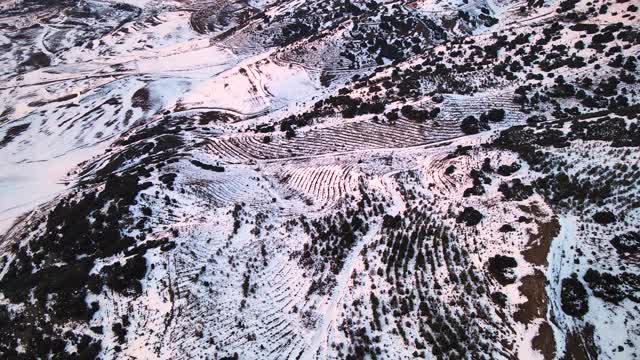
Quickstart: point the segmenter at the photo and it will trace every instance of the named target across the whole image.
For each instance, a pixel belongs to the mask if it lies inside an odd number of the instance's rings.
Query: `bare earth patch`
[[[518,305],[518,309],[514,314],[514,319],[525,324],[530,324],[536,319],[544,319],[538,329],[538,333],[532,340],[532,348],[542,354],[545,360],[554,359],[556,354],[556,345],[552,328],[547,320],[548,304],[549,300],[545,288],[547,279],[543,271],[548,266],[547,259],[553,239],[557,237],[561,227],[558,218],[554,217],[548,221],[536,221],[539,230],[534,234],[530,233],[526,249],[521,252],[527,262],[542,269],[536,269],[532,275],[522,277],[522,283],[518,288],[522,295],[526,297],[527,301]],[[530,207],[521,207],[520,209],[532,215],[538,219],[549,216],[534,204]]]
[[[539,325],[538,333],[532,340],[532,345],[533,349],[539,351],[543,356],[545,360],[550,360],[555,358],[556,352],[556,346],[553,329],[547,321],[546,321]]]
[[[548,300],[546,295],[545,288],[546,276],[539,270],[535,270],[534,274],[525,276],[522,279],[522,283],[518,288],[522,295],[526,297],[527,301],[518,305],[518,309],[514,314],[514,319],[522,323],[527,324],[531,323],[535,318],[546,318]]]
[[[580,333],[569,333],[566,338],[565,359],[578,360],[583,360],[598,359],[598,352],[594,340],[594,326],[588,323],[581,331]]]
[[[525,250],[521,252],[527,262],[536,265],[543,266],[547,266],[547,258],[552,240],[557,237],[560,231],[560,224],[557,218],[555,217],[548,222],[538,222],[538,233],[530,235],[529,241],[527,245],[529,247]]]

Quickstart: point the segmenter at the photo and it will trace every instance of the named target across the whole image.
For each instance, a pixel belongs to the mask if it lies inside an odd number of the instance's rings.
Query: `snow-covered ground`
[[[54,4],[7,2],[0,4],[0,79],[0,250],[0,358],[74,356],[86,358],[337,359],[481,358],[503,359],[638,358],[638,242],[639,120],[637,6],[628,2],[547,1],[529,5],[518,1],[211,1],[205,2],[146,0],[121,2],[91,1]]]

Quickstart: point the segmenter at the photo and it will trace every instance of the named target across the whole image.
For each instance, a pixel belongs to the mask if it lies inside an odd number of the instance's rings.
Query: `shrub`
[[[581,318],[587,313],[589,308],[588,303],[588,296],[586,290],[583,285],[578,279],[575,273],[569,278],[563,279],[561,285],[561,309],[567,314],[573,317]]]
[[[523,184],[520,179],[514,179],[511,185],[504,183],[500,184],[498,190],[503,194],[504,198],[508,201],[520,201],[524,200],[533,195],[533,190],[532,186]]]
[[[502,109],[492,109],[487,112],[483,113],[480,117],[480,122],[500,122],[504,120],[505,116],[505,111]]]
[[[518,162],[513,162],[512,164],[508,165],[502,165],[498,167],[497,172],[499,175],[504,176],[509,176],[518,171],[521,167]]]
[[[130,295],[139,295],[142,291],[142,286],[139,280],[143,279],[146,273],[146,259],[141,255],[136,255],[126,261],[124,265],[117,263],[103,267],[100,273],[104,276],[106,285],[113,290],[119,293]]]
[[[457,223],[465,223],[466,226],[474,226],[480,223],[483,217],[483,215],[477,210],[471,207],[465,207],[463,211],[459,214],[456,220]]]
[[[607,225],[616,222],[616,218],[615,216],[612,212],[608,211],[602,211],[595,213],[593,216],[593,220],[597,223],[603,225]]]
[[[611,241],[612,245],[619,251],[625,252],[636,253],[640,250],[640,233],[635,231],[631,231],[620,235],[616,235]]]
[[[500,227],[499,231],[502,232],[506,233],[507,232],[511,232],[515,231],[515,228],[509,224],[505,224]]]
[[[491,298],[494,303],[501,307],[505,307],[507,303],[508,298],[507,297],[504,293],[500,292],[495,292],[491,294]]]
[[[203,169],[212,171],[217,172],[224,172],[224,167],[213,165],[203,163],[197,160],[191,160],[191,163],[194,165]]]
[[[640,276],[636,274],[624,272],[624,273],[613,275],[609,273],[601,273],[593,269],[588,269],[583,278],[587,283],[593,292],[593,295],[611,303],[617,304],[627,298],[637,303],[640,303],[640,298],[637,293],[640,293]]]
[[[514,283],[516,279],[516,277],[512,269],[517,267],[517,261],[512,257],[500,255],[495,256],[490,258],[488,264],[488,270],[501,285],[506,285]]]
[[[469,116],[462,120],[460,127],[463,133],[467,135],[477,134],[478,133],[485,130],[489,130],[490,128],[487,123],[483,121],[479,121],[473,116]]]
[[[112,327],[112,330],[115,336],[118,343],[122,344],[126,341],[125,340],[127,333],[127,329],[120,323],[114,323]]]

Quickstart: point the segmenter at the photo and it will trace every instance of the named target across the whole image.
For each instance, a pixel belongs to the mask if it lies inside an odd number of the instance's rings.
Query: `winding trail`
[[[348,292],[348,287],[351,280],[351,275],[354,270],[364,246],[372,242],[380,232],[381,228],[381,222],[374,222],[368,231],[353,248],[348,256],[340,273],[336,278],[337,283],[329,300],[318,310],[323,316],[312,338],[310,343],[304,351],[300,359],[305,360],[322,359],[323,350],[327,351],[329,347],[329,339],[331,332],[336,326],[340,310],[340,306],[344,297]],[[381,179],[381,183],[393,203],[387,210],[387,214],[394,216],[399,214],[405,209],[405,205],[401,195],[396,189],[393,176],[403,170],[398,170],[383,175]]]
[[[370,243],[379,231],[381,225],[377,224],[370,228],[369,232],[363,236],[353,249],[345,262],[342,270],[336,278],[337,284],[329,300],[318,311],[323,314],[316,331],[311,340],[311,342],[302,355],[301,359],[308,360],[321,358],[322,350],[327,351],[329,346],[329,335],[336,325],[340,309],[340,305],[345,295],[348,291],[348,287],[351,275],[354,269],[361,251],[366,244]]]

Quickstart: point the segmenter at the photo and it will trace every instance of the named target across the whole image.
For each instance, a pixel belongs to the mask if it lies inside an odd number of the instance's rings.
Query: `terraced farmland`
[[[478,1],[456,0],[382,1],[356,0],[266,1],[68,0],[57,2],[19,0],[0,3],[0,279],[0,358],[14,359],[424,359],[633,359],[639,356],[640,233],[640,153],[640,35],[637,3],[622,0]]]

